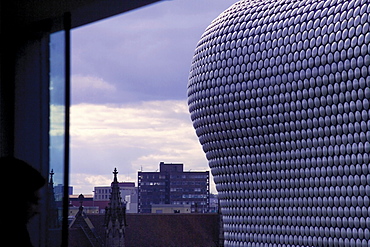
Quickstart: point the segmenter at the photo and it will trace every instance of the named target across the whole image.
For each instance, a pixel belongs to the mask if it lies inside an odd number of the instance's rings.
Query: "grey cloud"
[[[75,93],[80,96],[73,97],[73,103],[89,102],[102,103],[123,103],[147,100],[180,99],[186,99],[186,87],[190,65],[195,46],[204,30],[216,16],[236,1],[196,0],[177,0],[165,2],[166,1],[91,25],[74,30],[72,35],[73,41],[72,67],[73,73],[88,76],[98,77],[114,86],[116,90],[107,95],[99,94],[89,97],[81,97],[81,93]],[[74,91],[79,91],[77,86]]]
[[[93,185],[75,178],[83,174],[87,177],[92,177],[104,174],[108,174],[114,166],[135,181],[137,173],[141,166],[146,170],[156,171],[159,161],[172,162],[186,162],[186,169],[201,170],[208,170],[207,161],[196,136],[187,112],[186,102],[182,101],[148,101],[140,103],[120,106],[112,105],[82,104],[71,106],[71,172],[72,184],[82,186],[85,182],[85,188],[93,187]]]

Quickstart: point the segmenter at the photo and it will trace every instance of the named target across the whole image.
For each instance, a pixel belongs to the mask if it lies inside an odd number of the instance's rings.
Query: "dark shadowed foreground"
[[[125,247],[168,247],[172,246],[181,247],[195,247],[200,246],[204,247],[219,246],[219,236],[220,230],[219,216],[216,214],[127,214],[127,223],[125,239]],[[89,232],[77,226],[70,229],[69,247],[93,246],[89,240]],[[88,215],[88,218],[92,224],[96,235],[104,240],[104,215]]]

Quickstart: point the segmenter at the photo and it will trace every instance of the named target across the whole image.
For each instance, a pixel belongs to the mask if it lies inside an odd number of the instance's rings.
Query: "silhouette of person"
[[[3,177],[0,181],[2,191],[2,203],[4,208],[1,213],[1,220],[3,227],[2,234],[4,234],[2,241],[4,243],[9,243],[9,246],[30,247],[32,246],[27,228],[27,223],[34,215],[38,213],[39,198],[39,189],[43,187],[46,183],[45,178],[35,169],[25,162],[13,157],[0,157],[0,167]]]

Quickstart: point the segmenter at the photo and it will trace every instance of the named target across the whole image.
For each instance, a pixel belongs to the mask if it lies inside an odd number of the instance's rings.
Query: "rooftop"
[[[125,247],[161,247],[173,246],[182,247],[198,247],[196,246],[208,247],[219,246],[219,214],[127,214],[126,216],[127,222],[125,243]],[[102,238],[104,238],[104,215],[87,215],[94,226],[97,233]],[[77,229],[72,229],[70,232],[70,243],[76,242],[77,243],[87,242],[80,238],[84,238],[83,233]]]

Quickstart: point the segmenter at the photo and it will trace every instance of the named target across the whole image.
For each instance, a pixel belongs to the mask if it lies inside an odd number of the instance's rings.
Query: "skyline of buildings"
[[[89,177],[88,178],[86,183],[82,183],[79,181],[75,183],[71,183],[70,186],[74,192],[71,194],[83,194],[85,195],[94,194],[94,187],[102,187],[109,186],[110,182],[109,181],[109,174],[105,172],[100,174]],[[122,172],[121,176],[122,178],[121,183],[134,183],[137,187],[138,181],[137,172],[141,171],[150,172],[155,172],[159,170],[159,168],[144,169],[146,167],[139,167],[136,173],[135,177],[125,174],[125,169],[124,165],[119,165],[115,166],[112,166],[112,170],[115,167]],[[185,169],[188,171],[208,171],[210,174],[210,193],[214,194],[218,193],[213,180],[213,176],[210,169],[208,165],[203,168],[205,169],[199,168],[196,169],[192,168]],[[182,163],[186,166],[187,163]],[[179,163],[178,161],[173,163]]]
[[[151,212],[143,213],[133,212],[129,213],[127,209],[128,201],[125,193],[133,189],[138,189],[133,182],[119,182],[117,174],[120,172],[115,168],[113,172],[114,176],[113,181],[109,187],[105,186],[95,187],[95,196],[73,195],[70,197],[71,203],[69,208],[70,212],[68,232],[69,232],[69,247],[98,247],[153,246],[222,246],[223,237],[222,232],[222,218],[218,210],[214,211],[210,210],[193,210],[191,203],[177,204],[151,204]],[[150,180],[144,179],[143,183],[151,184],[156,174],[157,177],[165,175],[169,180],[173,175],[176,182],[189,182],[196,186],[200,186],[194,182],[201,181],[204,183],[204,176],[208,172],[183,172],[183,164],[166,164],[162,161],[160,164],[161,171],[148,174],[140,174],[139,176],[150,175]],[[105,207],[103,211],[98,205]],[[184,173],[188,176],[183,177]],[[158,186],[153,184],[151,186]]]
[[[193,210],[191,203],[177,204],[156,204],[150,205],[152,212],[144,213],[128,213],[127,208],[128,202],[126,192],[137,188],[133,182],[119,182],[117,174],[119,173],[116,168],[113,170],[114,178],[110,186],[105,186],[95,187],[95,196],[73,195],[70,197],[71,203],[69,208],[70,212],[68,232],[69,232],[69,247],[76,247],[82,246],[89,247],[94,247],[155,246],[222,246],[222,221],[219,212],[210,212],[208,209],[203,211]],[[173,179],[177,182],[187,182],[187,184],[199,186],[196,182],[202,181],[204,183],[205,175],[210,176],[205,172],[185,172],[185,176],[183,170],[183,164],[166,164],[161,161],[160,166],[161,170],[155,174],[138,174],[138,176],[150,175],[150,181],[153,181],[153,176],[165,175],[164,178]],[[96,204],[106,203],[103,211]],[[151,186],[157,186],[152,183],[144,179],[145,184]],[[193,236],[190,240],[189,235],[200,235],[197,237]],[[50,184],[52,187],[52,176],[51,174]]]
[[[205,213],[212,212],[214,213],[218,211],[218,206],[217,195],[210,194],[209,185],[209,171],[184,171],[184,165],[181,163],[171,163],[159,162],[159,169],[155,172],[146,172],[138,171],[138,186],[133,182],[118,182],[122,203],[125,204],[127,213]],[[84,209],[86,213],[101,214],[105,212],[105,208],[108,206],[112,191],[111,184],[104,186],[95,186],[92,194],[82,194],[84,197]],[[69,214],[71,218],[78,212],[79,202],[79,194],[70,195],[70,207]],[[73,186],[69,189],[73,192]]]

